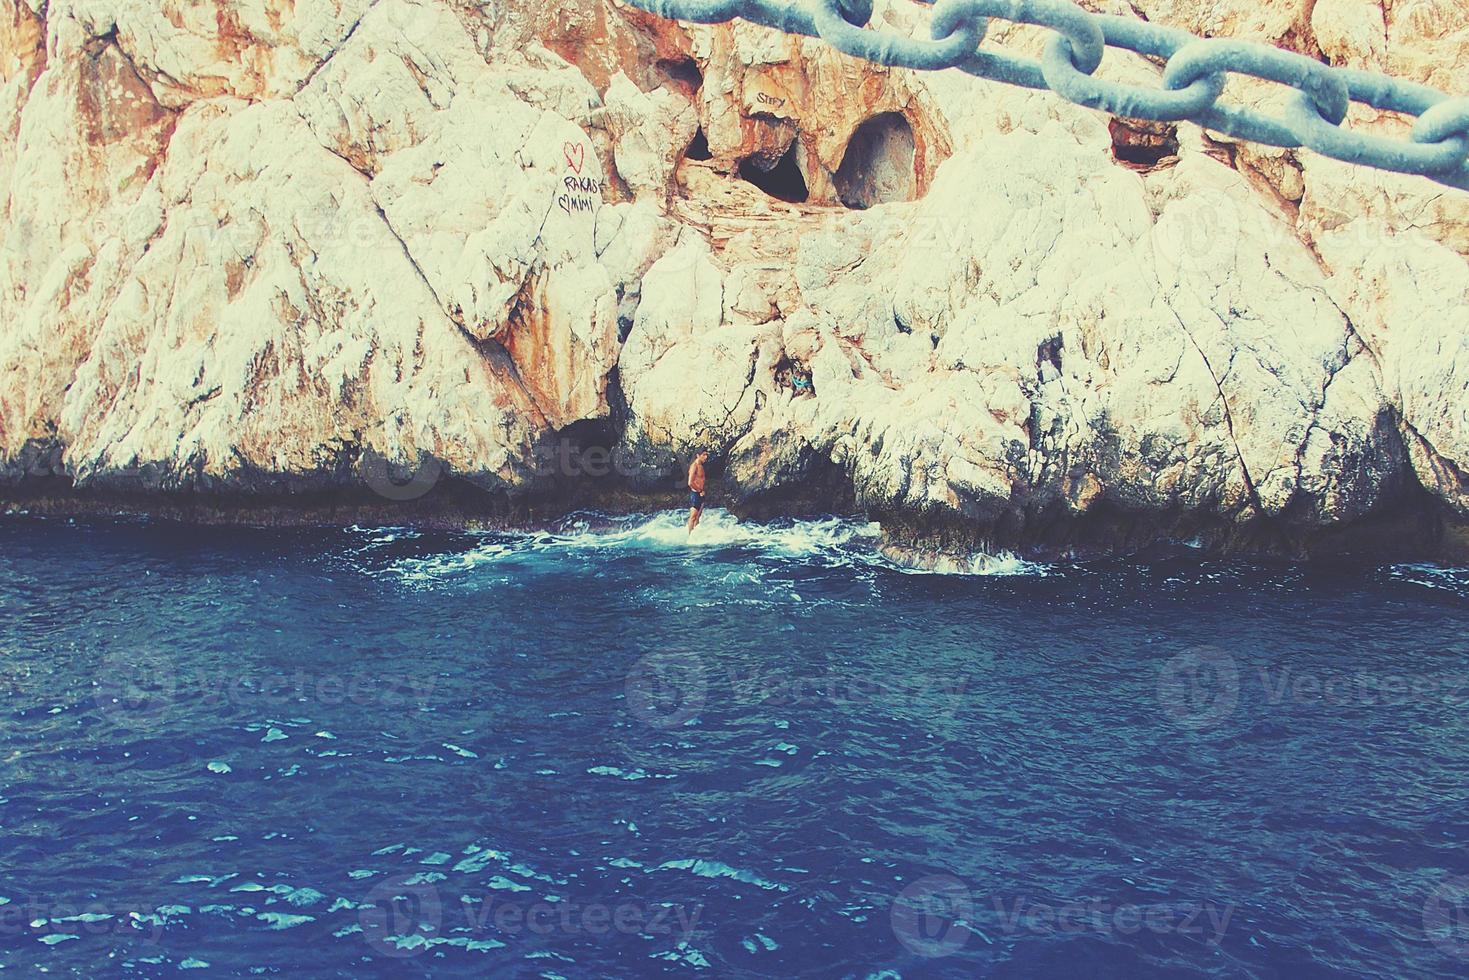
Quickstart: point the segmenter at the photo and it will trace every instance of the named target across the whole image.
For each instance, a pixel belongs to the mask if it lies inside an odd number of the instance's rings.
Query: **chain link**
[[[1192,121],[1209,130],[1238,139],[1292,149],[1304,147],[1334,159],[1388,171],[1422,175],[1449,186],[1469,190],[1469,99],[1371,72],[1332,67],[1314,59],[1266,45],[1229,39],[1200,39],[1185,31],[1121,16],[1092,14],[1069,0],[912,0],[933,7],[928,40],[871,27],[872,0],[625,0],[632,5],[663,17],[708,24],[742,19],[784,32],[822,39],[844,53],[880,64],[924,70],[956,69],[981,78],[1039,90],[1048,89],[1076,104],[1124,117],[1160,121]],[[1295,90],[1281,117],[1221,101],[1230,73],[1270,81]],[[1108,47],[1166,61],[1159,88],[1108,81],[1095,76]],[[1039,61],[982,46],[992,19],[1037,26],[1052,32]],[[1352,102],[1409,115],[1415,119],[1408,140],[1349,130],[1342,125]]]

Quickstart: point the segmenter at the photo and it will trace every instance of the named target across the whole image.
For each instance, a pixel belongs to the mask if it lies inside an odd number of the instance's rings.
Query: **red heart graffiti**
[[[578,143],[566,142],[563,147],[566,160],[569,166],[579,175],[582,171],[585,155],[585,145]]]

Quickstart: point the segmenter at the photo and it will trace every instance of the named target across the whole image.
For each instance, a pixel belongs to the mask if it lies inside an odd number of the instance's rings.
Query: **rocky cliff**
[[[150,493],[157,499],[264,499],[361,487],[472,487],[496,500],[546,501],[595,487],[656,494],[674,487],[691,445],[713,448],[727,499],[755,507],[813,490],[879,515],[906,540],[1136,544],[1160,535],[1312,546],[1371,527],[1432,544],[1469,515],[1469,193],[1298,153],[1222,142],[1191,126],[1131,126],[1052,97],[943,73],[885,70],[753,25],[689,26],[661,21],[615,0],[488,3],[436,0],[0,0],[0,477],[12,493]],[[1212,34],[1255,39],[1457,90],[1469,90],[1469,13],[1455,0],[1105,0],[1092,6]],[[892,30],[924,31],[924,6],[895,0],[877,5]],[[1111,53],[1104,73],[1156,84],[1157,65]],[[1232,97],[1266,107],[1285,97],[1275,85],[1233,81]],[[1038,54],[1043,36],[1013,27],[987,41]],[[1403,129],[1357,108],[1352,125]]]

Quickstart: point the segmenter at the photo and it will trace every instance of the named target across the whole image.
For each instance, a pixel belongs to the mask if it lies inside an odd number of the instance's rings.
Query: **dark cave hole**
[[[867,119],[854,131],[833,182],[839,198],[848,208],[864,209],[883,203],[913,200],[915,196],[915,139],[911,125],[900,112],[884,112]]]
[[[1064,340],[1060,335],[1048,339],[1037,346],[1037,367],[1040,368],[1042,364],[1049,362],[1059,373],[1062,369],[1062,353],[1064,346]]]
[[[1143,122],[1130,123],[1114,118],[1108,125],[1112,138],[1114,158],[1121,163],[1143,168],[1155,168],[1170,157],[1177,157],[1179,150],[1176,127],[1164,124]]]
[[[608,418],[578,420],[568,424],[556,433],[559,437],[582,450],[593,448],[609,450],[618,444],[619,434],[616,427]]]
[[[808,199],[809,191],[796,159],[798,140],[793,140],[790,146],[773,167],[767,170],[761,168],[757,159],[752,157],[742,161],[739,167],[739,176],[760,189],[770,196],[791,203],[805,203]]]
[[[541,473],[563,481],[587,478],[603,479],[617,475],[613,462],[619,439],[618,425],[612,419],[591,419],[572,422],[555,433],[555,439],[548,439],[538,448],[537,463]]]
[[[701,126],[697,130],[690,144],[685,152],[685,158],[690,160],[705,161],[712,159],[712,155],[709,148],[706,134]]]
[[[689,87],[692,91],[697,91],[703,84],[703,74],[695,60],[689,56],[685,58],[660,60],[657,64],[657,68],[670,79],[681,83]]]

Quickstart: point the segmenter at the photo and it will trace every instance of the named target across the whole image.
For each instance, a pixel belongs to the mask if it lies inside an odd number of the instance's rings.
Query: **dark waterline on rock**
[[[1131,511],[1101,502],[1082,514],[1014,510],[983,521],[954,514],[893,511],[860,505],[845,475],[833,467],[820,469],[798,484],[754,494],[720,484],[718,461],[708,497],[712,507],[727,507],[745,521],[779,521],[834,515],[880,523],[888,554],[916,567],[948,566],[977,552],[1014,552],[1039,561],[1094,561],[1105,558],[1150,557],[1192,549],[1213,555],[1279,561],[1469,564],[1469,523],[1420,488],[1392,506],[1350,522],[1323,525],[1276,520],[1239,521],[1196,511]],[[0,515],[123,521],[146,520],[224,527],[275,528],[406,526],[426,531],[545,530],[590,513],[624,521],[683,501],[681,487],[635,487],[615,480],[568,484],[553,492],[522,495],[488,491],[429,466],[430,481],[402,478],[389,495],[359,487],[319,487],[288,493],[244,492],[160,492],[134,488],[75,488],[67,479],[33,480],[0,489]]]
[[[840,519],[744,525],[715,510],[694,547],[683,540],[678,512],[647,518],[581,516],[542,532],[432,533],[404,528],[255,530],[138,522],[0,518],[0,822],[0,965],[64,975],[168,976],[180,968],[239,975],[884,975],[1463,975],[1469,951],[1459,909],[1469,909],[1466,724],[1469,677],[1469,571],[1444,567],[1254,564],[1189,554],[1075,566],[977,558],[966,575],[915,574],[878,554],[875,527]]]

